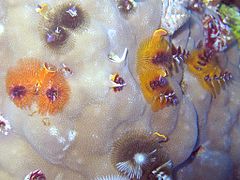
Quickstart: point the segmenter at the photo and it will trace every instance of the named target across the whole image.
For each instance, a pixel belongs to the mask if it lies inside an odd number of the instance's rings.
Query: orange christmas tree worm
[[[141,43],[138,50],[137,57],[137,73],[139,77],[140,82],[140,86],[146,101],[150,104],[153,111],[157,111],[169,105],[174,105],[178,103],[177,97],[171,87],[166,77],[170,74],[172,69],[174,65],[174,61],[172,55],[172,49],[169,44],[167,40],[164,39],[164,36],[168,34],[164,29],[160,29],[155,31],[151,37]]]
[[[213,97],[217,97],[215,96],[220,93],[221,88],[225,86],[226,83],[232,79],[232,74],[227,71],[225,71],[219,66],[218,61],[218,57],[214,54],[210,54],[204,49],[197,49],[193,51],[192,51],[188,58],[187,57],[186,64],[188,65],[188,69],[191,73],[197,77],[203,88],[210,92],[213,96]]]
[[[30,108],[33,103],[36,102],[38,103],[39,113],[44,114],[54,114],[61,111],[69,99],[70,89],[68,84],[64,77],[62,72],[60,71],[54,66],[50,64],[42,62],[42,61],[30,58],[27,58],[20,60],[16,66],[9,69],[6,76],[6,89],[9,96],[16,106],[22,108]]]

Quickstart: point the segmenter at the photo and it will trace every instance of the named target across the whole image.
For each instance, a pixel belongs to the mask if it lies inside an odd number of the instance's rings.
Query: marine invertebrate
[[[50,114],[54,114],[61,111],[67,102],[68,102],[69,98],[70,89],[68,84],[63,75],[59,72],[55,72],[55,73],[51,75],[47,75],[43,81],[40,90],[39,89],[38,101],[37,101],[39,109],[39,113],[44,114],[48,113]]]
[[[155,132],[152,134],[162,139],[162,140],[158,142],[164,142],[168,141],[168,137],[163,134],[160,134],[159,132]]]
[[[67,2],[69,3],[62,4],[58,6],[53,8],[48,8],[50,7],[46,4],[39,5],[39,6],[36,10],[43,18],[39,26],[40,35],[43,42],[44,46],[49,48],[55,53],[65,53],[67,49],[68,50],[72,49],[74,45],[74,41],[69,30],[74,31],[78,30],[82,30],[87,26],[89,19],[87,13],[82,9],[80,4],[73,2]]]
[[[68,77],[72,75],[73,73],[73,72],[66,64],[62,63],[60,66],[59,71],[65,76],[63,77]]]
[[[42,86],[43,82],[47,76],[51,76],[55,74],[57,72],[57,68],[53,65],[45,62],[41,62],[41,66],[38,71],[38,75],[37,73],[38,78],[36,80],[35,91],[37,96],[39,93],[39,91]]]
[[[28,58],[20,61],[16,67],[10,68],[6,77],[6,85],[7,91],[10,97],[17,107],[23,108],[27,107],[30,108],[33,102],[38,101],[39,111],[42,114],[51,113],[49,114],[54,114],[57,112],[61,111],[64,106],[69,98],[69,94],[70,90],[68,84],[63,75],[55,66],[45,62],[45,63],[39,60]]]
[[[172,53],[170,46],[167,40],[163,39],[165,38],[163,37],[167,35],[167,31],[163,29],[160,29],[155,31],[151,37],[143,41],[139,46],[137,54],[137,73],[140,75],[147,72],[148,71],[157,71],[160,75],[165,76],[171,73],[170,70],[171,70],[173,66]]]
[[[112,62],[117,63],[121,63],[125,61],[127,56],[128,50],[129,49],[125,48],[123,54],[121,58],[113,52],[111,51],[108,55],[108,59]]]
[[[95,178],[95,180],[131,180],[127,177],[126,177],[118,175],[110,175],[106,176],[100,177]]]
[[[155,176],[157,179],[166,180],[164,179],[168,180],[172,180],[173,179],[172,174],[173,162],[170,160],[168,161],[152,171],[152,174],[155,175]]]
[[[42,3],[44,4],[39,4],[36,9],[35,9],[37,13],[38,13],[43,17],[46,19],[48,19],[47,14],[49,11],[49,7],[47,3]]]
[[[42,46],[47,50],[49,50],[53,53],[59,54],[63,54],[69,51],[74,47],[74,43],[75,43],[74,39],[71,35],[69,31],[65,28],[56,24],[52,24],[48,22],[46,23],[44,22],[45,20],[42,23],[41,21],[38,30],[39,28],[39,30],[41,41]]]
[[[219,52],[224,51],[228,46],[228,45],[232,39],[230,28],[227,24],[223,23],[222,18],[219,16],[214,17],[214,16],[206,13],[202,20],[203,25],[204,29],[205,41],[205,47],[206,47],[208,51]]]
[[[35,59],[21,59],[16,67],[11,67],[8,71],[6,77],[6,89],[9,96],[16,106],[22,108],[29,108],[32,104],[34,100],[34,97],[36,93],[36,83],[38,79],[38,73],[41,66],[41,62]]]
[[[220,89],[223,87],[233,78],[230,72],[226,71],[225,71],[220,67],[218,63],[217,56],[214,54],[210,53],[210,54],[204,49],[197,49],[192,52],[191,53],[186,61],[189,71],[195,75],[198,79],[203,87],[205,89],[210,92],[213,96],[213,97],[217,97],[215,96],[220,93]]]
[[[167,155],[158,142],[158,140],[149,134],[144,132],[134,131],[130,131],[125,134],[118,140],[113,144],[112,149],[112,153],[111,157],[112,159],[112,163],[118,171],[130,178],[134,178],[139,179],[147,174],[151,173],[153,169],[164,163],[167,159]]]
[[[181,47],[176,48],[173,44],[172,46],[172,56],[174,60],[174,65],[177,69],[177,65],[175,64],[176,63],[179,65],[183,64],[183,63],[185,60],[189,55],[190,54],[189,51],[188,51],[184,49],[183,51]]]
[[[169,105],[176,105],[178,102],[178,100],[175,93],[171,87],[166,77],[167,75],[171,74],[173,67],[176,67],[176,60],[174,59],[180,60],[180,52],[174,52],[175,57],[172,54],[172,49],[169,45],[167,41],[162,37],[168,33],[164,30],[160,29],[155,31],[153,35],[150,39],[145,40],[140,46],[138,50],[137,65],[137,73],[139,77],[140,82],[140,86],[142,90],[144,96],[147,101],[151,106],[153,111],[157,111]]]
[[[38,12],[44,19],[44,25],[49,24],[53,26],[57,26],[73,30],[81,29],[87,25],[89,20],[88,15],[82,8],[81,5],[73,1],[69,1],[71,2],[64,3],[58,6],[53,8],[49,8],[48,4],[44,3],[40,5],[36,8],[36,12]]]
[[[187,71],[182,75],[182,70],[179,66],[179,73],[171,75],[171,69],[167,74],[163,67],[161,71],[168,75],[160,77],[157,72],[155,81],[150,79],[148,83],[156,98],[171,97],[172,94],[160,95],[159,90],[165,81],[176,92],[181,104],[177,107],[169,107],[154,113],[146,106],[146,102],[141,93],[137,83],[134,69],[135,61],[133,56],[136,52],[139,40],[147,36],[161,21],[162,3],[168,0],[138,0],[136,11],[129,16],[129,21],[125,21],[116,7],[115,0],[106,0],[98,1],[86,0],[74,1],[82,4],[90,14],[92,22],[87,31],[83,33],[59,25],[70,34],[69,38],[76,38],[76,46],[70,53],[53,55],[40,46],[36,29],[38,22],[32,8],[36,1],[19,1],[7,0],[6,3],[11,4],[7,9],[7,16],[4,22],[5,31],[0,39],[6,41],[6,50],[1,51],[2,61],[0,68],[4,74],[9,63],[15,62],[15,57],[21,57],[29,54],[38,57],[49,57],[51,62],[58,67],[61,62],[67,63],[61,66],[61,72],[71,87],[70,101],[59,114],[52,115],[48,113],[43,116],[37,113],[29,117],[30,112],[22,111],[11,102],[8,97],[1,97],[0,104],[5,117],[11,121],[17,136],[13,133],[5,137],[2,133],[0,152],[5,155],[0,157],[0,166],[5,168],[0,171],[0,176],[4,179],[16,179],[24,172],[28,174],[36,164],[44,170],[48,179],[92,179],[100,175],[107,179],[106,175],[118,175],[109,162],[109,142],[120,133],[124,133],[127,129],[136,128],[161,131],[171,134],[168,143],[164,143],[167,147],[167,151],[177,167],[188,159],[195,146],[199,132],[204,133],[200,140],[205,141],[210,137],[204,129],[205,123],[209,119],[208,110],[213,108],[214,116],[220,127],[224,122],[219,121],[219,117],[229,119],[227,126],[231,126],[233,120],[237,119],[238,101],[237,95],[239,86],[235,86],[237,82],[231,85],[231,89],[221,94],[218,100],[213,102],[213,107],[211,107],[211,96],[198,85],[196,78]],[[201,22],[195,20],[201,18],[199,14],[194,13],[190,15],[193,21],[174,35],[173,41],[190,48],[194,48],[195,44],[202,36]],[[42,62],[39,71],[35,98],[38,99],[46,78],[50,79],[56,72],[56,68]],[[111,73],[118,73],[128,85],[121,91],[115,94],[113,88],[108,88],[107,84]],[[167,173],[161,168],[167,161],[157,165],[147,175],[143,174],[140,179],[159,179],[166,178]],[[237,64],[238,58],[231,55],[237,55],[235,47],[225,54],[230,61],[224,60],[229,67],[234,69],[233,64]],[[221,126],[224,131],[218,139],[224,139],[224,144],[228,152],[236,151],[228,146],[235,141],[234,134],[228,140],[225,133],[225,126]],[[179,54],[178,49],[173,54],[173,46],[170,46],[173,62],[178,64],[183,61],[184,51]],[[189,88],[183,97],[179,85],[182,77]],[[111,50],[119,56],[114,63],[107,61],[107,55]],[[68,139],[68,132],[73,128],[77,131],[76,139],[71,143]],[[129,48],[128,65],[123,67],[125,62],[122,53],[125,47]],[[47,2],[52,6],[70,1],[58,1],[48,0]],[[218,105],[222,105],[227,108],[216,111]],[[224,167],[231,164],[223,162],[219,163]],[[187,175],[178,179],[188,179]],[[208,170],[201,175],[213,172]],[[9,45],[13,54],[7,50]],[[204,164],[203,170],[207,168],[208,164]],[[146,76],[152,72],[146,70]],[[73,76],[67,78],[74,72]],[[197,167],[202,167],[200,163]]]
[[[135,0],[116,0],[117,6],[117,7],[122,14],[127,15],[133,12],[134,12],[135,9],[137,4],[136,4]]]
[[[171,87],[166,77],[162,76],[155,72],[151,72],[151,74],[147,74],[147,73],[140,76],[140,86],[142,90],[144,96],[146,100],[150,105],[151,103],[151,107],[154,112],[158,111],[158,110],[170,105],[177,105],[178,103],[178,99],[175,93]]]
[[[46,30],[44,34],[42,34],[46,37],[44,37],[44,41],[45,41],[47,46],[52,49],[58,49],[62,47],[66,44],[69,37],[69,34],[63,27],[59,26],[54,26],[52,27],[44,29]]]
[[[44,72],[44,74],[51,73],[53,73],[57,71],[56,65],[55,67],[53,64],[52,64],[45,62],[42,64],[42,72]]]
[[[127,85],[126,84],[123,78],[118,75],[120,74],[116,73],[112,75],[110,75],[110,80],[112,83],[112,87],[111,87],[115,93],[116,92],[123,90],[123,87]]]
[[[233,34],[238,42],[239,48],[240,46],[240,15],[239,10],[238,8],[233,6],[229,6],[222,4],[219,8],[218,10],[220,14],[220,15],[223,19],[223,21],[227,23],[231,28]]]
[[[10,130],[11,130],[11,126],[8,120],[4,118],[2,114],[0,114],[0,133],[4,134],[5,136],[8,135]]]
[[[81,5],[75,2],[71,2],[70,0],[70,2],[63,4],[55,8],[54,9],[55,12],[54,12],[53,16],[55,23],[59,25],[60,26],[73,30],[81,29],[81,28],[85,27],[88,23],[88,16],[86,12],[82,9]]]
[[[24,179],[25,180],[46,180],[46,176],[44,174],[40,169],[37,169],[33,171],[28,174]]]

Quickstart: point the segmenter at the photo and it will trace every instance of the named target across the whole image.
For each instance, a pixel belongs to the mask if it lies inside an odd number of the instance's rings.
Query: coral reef
[[[28,0],[0,0],[0,36],[1,52],[0,77],[1,81],[0,92],[0,165],[0,179],[12,180],[23,179],[44,179],[117,180],[202,179],[213,180],[240,179],[239,149],[240,145],[239,121],[240,103],[240,69],[240,54],[238,46],[234,38],[238,40],[239,14],[234,6],[223,5],[220,1],[200,0],[103,0],[99,1],[89,0],[65,0],[61,1],[47,0],[32,1]]]
[[[20,60],[19,65],[10,69],[7,74],[6,79],[6,86],[7,92],[10,98],[11,98],[15,105],[21,108],[27,108],[25,107],[31,108],[32,104],[36,101],[38,105],[38,112],[42,114],[47,114],[45,113],[54,114],[61,111],[69,99],[69,95],[70,89],[67,82],[64,77],[60,70],[59,72],[56,67],[50,64],[42,62],[40,60],[30,59],[24,59]]]

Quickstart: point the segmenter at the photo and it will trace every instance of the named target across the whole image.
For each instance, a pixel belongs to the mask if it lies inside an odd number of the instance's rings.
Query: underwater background
[[[240,179],[240,44],[240,1],[216,0],[65,0],[60,1],[50,0],[0,0],[0,81],[0,180],[116,180],[236,180]]]

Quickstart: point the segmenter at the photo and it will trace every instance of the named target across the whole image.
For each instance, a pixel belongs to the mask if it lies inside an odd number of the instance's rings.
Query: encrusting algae
[[[218,10],[221,16],[224,20],[231,28],[233,34],[238,42],[238,47],[240,47],[240,16],[239,9],[237,7],[224,5],[225,4],[221,4],[221,5]]]

